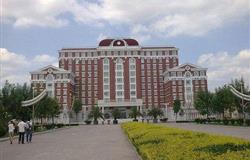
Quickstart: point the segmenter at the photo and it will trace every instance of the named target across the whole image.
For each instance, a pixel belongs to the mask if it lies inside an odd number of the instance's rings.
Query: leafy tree
[[[238,112],[238,113],[242,114],[242,117],[244,117],[243,112],[243,108],[245,108],[245,112],[249,112],[250,114],[250,103],[245,100],[243,100],[240,98],[236,96],[234,96],[234,101],[236,108]],[[250,91],[246,84],[245,83],[243,79],[243,78],[239,79],[236,79],[231,81],[231,84],[235,89],[244,94],[250,95]],[[244,106],[241,105],[243,104]]]
[[[119,109],[115,108],[116,109],[113,109],[111,113],[115,121],[117,119],[121,116],[121,113]]]
[[[180,110],[181,108],[181,104],[180,100],[176,99],[175,101],[174,99],[173,108],[174,112],[176,115],[176,121],[177,119],[177,114]]]
[[[163,111],[159,108],[153,107],[150,111],[149,109],[148,115],[153,117],[154,119],[155,124],[157,121],[157,117],[159,116],[163,116],[164,115]]]
[[[29,108],[27,107],[21,107],[21,101],[25,100],[30,97],[32,97],[31,89],[25,83],[23,86],[16,84],[18,85],[8,83],[8,81],[6,81],[4,86],[2,89],[2,105],[3,105],[6,112],[8,112],[9,118],[14,119],[12,118],[19,119],[23,118],[27,119],[30,118],[31,114],[31,112]]]
[[[54,124],[54,117],[59,114],[60,114],[60,108],[56,100],[50,97],[47,96],[44,98],[39,102],[38,103],[35,108],[36,108],[35,111],[35,115],[41,119],[41,124],[43,124],[43,118],[46,118],[51,117]]]
[[[50,115],[52,119],[52,123],[54,124],[54,117],[59,115],[61,112],[60,111],[60,107],[56,99],[50,98],[49,99],[49,108],[50,106],[49,115]]]
[[[118,119],[121,115],[121,111],[120,113],[119,109],[116,108],[111,111],[113,112],[111,112],[114,119],[113,122],[115,124],[119,123],[118,122],[117,117]]]
[[[99,107],[93,107],[88,116],[88,118],[93,119],[94,119],[94,124],[98,124],[98,118],[100,118],[104,119],[103,116],[102,112],[100,111]]]
[[[222,87],[217,88],[215,92],[215,96],[212,99],[213,112],[214,111],[216,113],[222,114],[224,120],[225,116],[225,111],[229,111],[230,113],[235,110],[234,100],[234,96],[229,89],[228,86],[225,85]]]
[[[76,121],[77,119],[77,115],[82,109],[82,104],[80,100],[76,99],[73,104],[73,108],[72,108],[74,111],[76,115]]]
[[[212,104],[213,94],[211,92],[207,91],[199,91],[197,94],[197,95],[194,102],[194,108],[195,106],[196,110],[198,110],[201,115],[207,115],[207,118],[212,114],[213,110],[213,102]]]
[[[134,121],[137,121],[137,117],[142,115],[137,109],[137,107],[132,107],[131,111],[129,115],[129,116],[133,118]]]

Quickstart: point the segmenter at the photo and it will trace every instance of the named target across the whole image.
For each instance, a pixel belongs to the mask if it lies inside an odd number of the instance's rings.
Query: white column
[[[102,112],[104,115],[104,106],[102,106]]]

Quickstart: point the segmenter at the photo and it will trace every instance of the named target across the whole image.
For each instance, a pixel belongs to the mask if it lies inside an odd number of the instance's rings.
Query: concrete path
[[[201,132],[205,132],[209,133],[225,135],[242,138],[250,140],[250,127],[244,127],[232,126],[214,125],[199,124],[191,123],[167,123],[167,125],[172,127],[181,128],[189,130],[197,131]]]
[[[121,129],[120,125],[83,125],[59,131],[38,135],[34,136],[33,142],[29,144],[17,144],[17,140],[11,145],[8,141],[0,142],[0,160],[136,160],[140,159],[137,153],[129,142],[126,136]]]

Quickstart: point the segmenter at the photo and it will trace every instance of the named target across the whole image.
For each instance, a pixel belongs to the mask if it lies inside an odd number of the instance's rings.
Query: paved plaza
[[[245,127],[231,126],[213,125],[198,124],[192,123],[168,123],[167,125],[172,127],[181,128],[189,130],[197,131],[201,132],[205,132],[215,134],[227,135],[230,136],[237,137],[250,140],[250,127]]]
[[[121,129],[120,125],[83,125],[62,130],[44,134],[34,136],[34,141],[30,144],[17,144],[17,140],[15,140],[14,144],[10,145],[8,141],[0,142],[0,160],[136,160],[140,159],[136,151],[133,147],[129,142],[126,136]]]

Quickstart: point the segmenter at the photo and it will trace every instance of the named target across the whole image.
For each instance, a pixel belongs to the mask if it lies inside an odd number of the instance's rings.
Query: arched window
[[[105,64],[109,64],[109,59],[108,58],[104,58],[103,63]]]
[[[185,73],[185,77],[189,78],[190,77],[193,75],[188,71]]]

